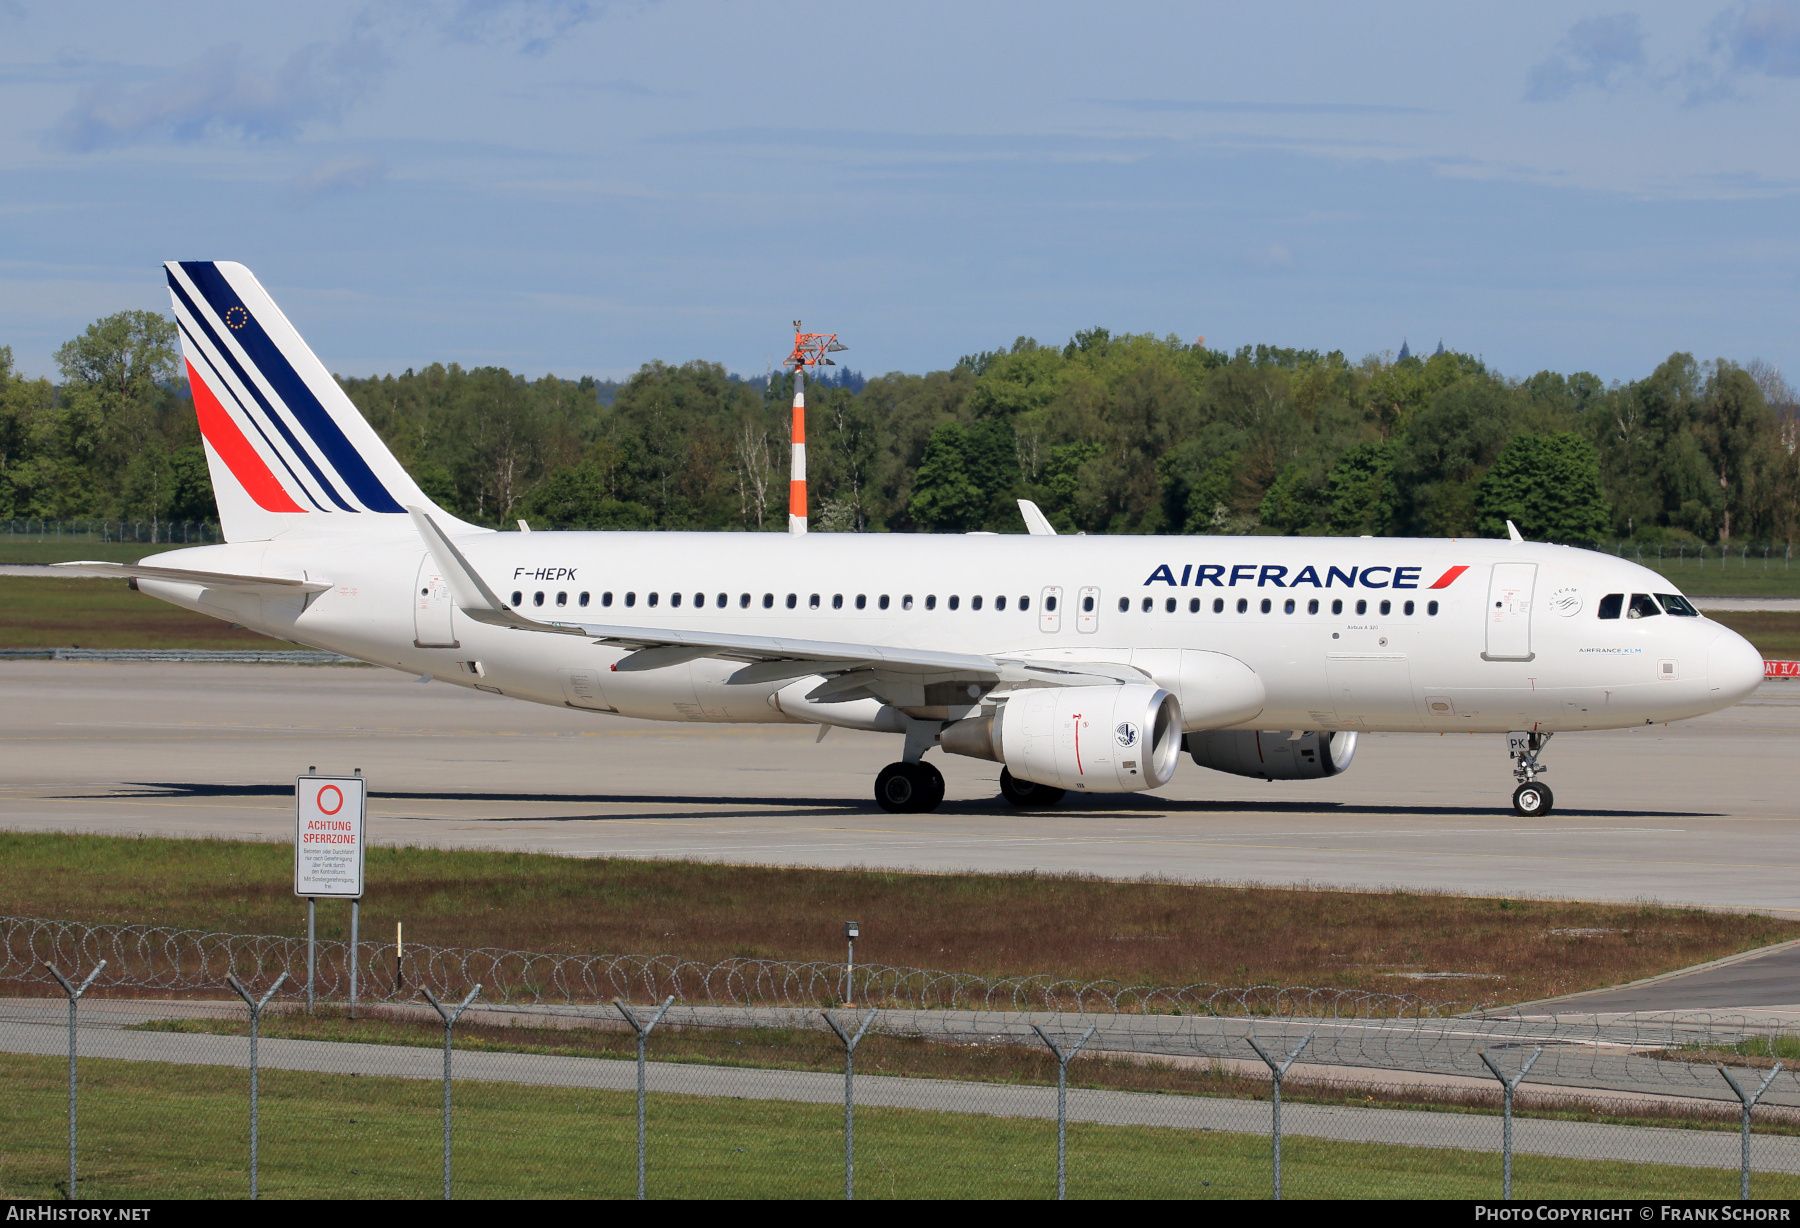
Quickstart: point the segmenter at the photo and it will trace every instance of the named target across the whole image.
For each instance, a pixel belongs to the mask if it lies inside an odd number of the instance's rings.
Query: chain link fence
[[[17,542],[163,543],[196,545],[217,543],[223,540],[219,526],[215,521],[176,521],[161,519],[127,520],[91,518],[71,519],[28,519],[4,519],[6,539]]]
[[[1126,990],[1019,977],[998,981],[912,969],[859,968],[847,995],[841,966],[416,949],[352,1018],[346,983],[315,984],[316,1012],[304,1011],[304,940],[11,919],[0,922],[0,1066],[5,1072],[0,1194],[16,1197],[611,1197],[1135,1197],[1788,1198],[1800,1195],[1800,1087],[1790,1054],[1800,1043],[1767,1018],[1710,1015],[1489,1017],[1450,1014],[1418,999],[1265,989]],[[492,985],[462,978],[493,969],[507,978]]]

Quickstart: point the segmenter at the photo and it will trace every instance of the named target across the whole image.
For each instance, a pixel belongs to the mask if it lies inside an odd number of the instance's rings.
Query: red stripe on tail
[[[1428,588],[1434,590],[1448,587],[1463,573],[1468,569],[1466,565],[1457,565],[1449,569],[1435,582]]]
[[[187,363],[189,382],[200,429],[205,439],[258,506],[269,512],[305,512],[291,498],[216,397],[200,378],[192,365]]]

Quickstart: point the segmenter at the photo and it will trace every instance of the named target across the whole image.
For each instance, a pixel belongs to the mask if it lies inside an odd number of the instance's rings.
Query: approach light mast
[[[795,341],[793,351],[784,362],[784,368],[794,372],[794,384],[789,522],[789,533],[804,534],[808,531],[808,504],[806,484],[804,391],[805,371],[808,366],[837,365],[826,355],[847,350],[833,334],[804,333],[801,321],[795,320]]]

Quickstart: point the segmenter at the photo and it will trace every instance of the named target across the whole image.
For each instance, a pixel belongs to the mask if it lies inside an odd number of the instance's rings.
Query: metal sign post
[[[366,808],[367,785],[358,768],[352,777],[307,774],[296,778],[296,817],[294,875],[294,893],[307,900],[308,922],[306,999],[308,1014],[314,1010],[316,971],[316,898],[336,898],[352,900],[352,942],[350,951],[351,1001],[354,1009],[357,903],[364,892]]]

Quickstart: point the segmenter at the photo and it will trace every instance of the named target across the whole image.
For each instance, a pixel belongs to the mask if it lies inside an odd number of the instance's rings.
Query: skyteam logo
[[[1384,589],[1419,589],[1422,567],[1392,566],[1351,567],[1346,569],[1328,565],[1322,579],[1318,568],[1310,564],[1289,575],[1291,569],[1285,565],[1263,564],[1184,564],[1178,579],[1170,564],[1158,565],[1144,583],[1146,587],[1160,582],[1173,587],[1199,587],[1209,584],[1220,587],[1252,586],[1259,587],[1295,588],[1303,586]],[[1457,565],[1449,568],[1427,587],[1433,590],[1447,588],[1468,569],[1466,565]]]

